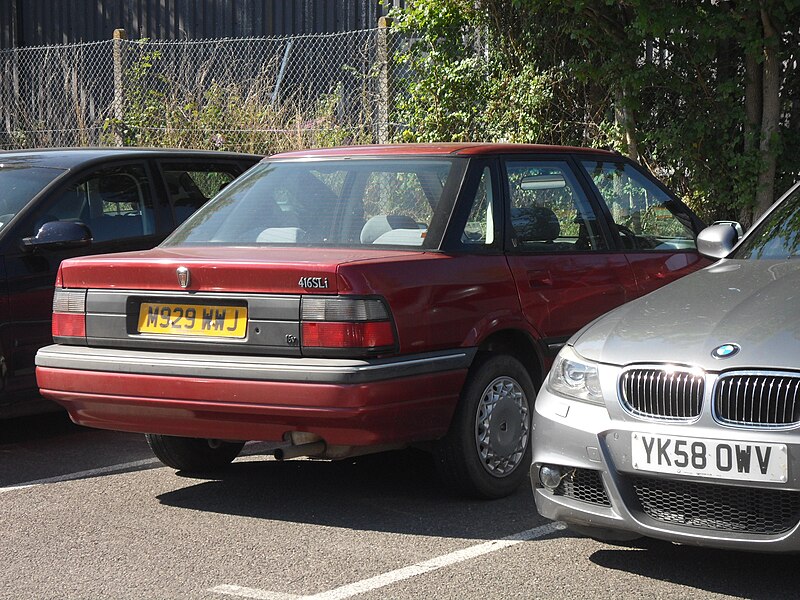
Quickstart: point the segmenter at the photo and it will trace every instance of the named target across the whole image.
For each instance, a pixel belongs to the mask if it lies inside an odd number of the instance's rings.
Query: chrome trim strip
[[[345,384],[360,383],[427,374],[468,368],[477,352],[475,348],[386,359],[334,359],[224,355],[192,355],[174,352],[160,352],[61,345],[56,344],[40,349],[36,356],[36,365],[42,367],[111,373],[260,381]]]

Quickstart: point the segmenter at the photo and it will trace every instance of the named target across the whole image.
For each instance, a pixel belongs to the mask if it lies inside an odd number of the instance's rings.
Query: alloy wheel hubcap
[[[507,376],[501,376],[492,381],[485,389],[479,402],[476,416],[475,433],[476,447],[483,467],[493,476],[504,477],[510,474],[521,462],[527,448],[530,432],[528,400],[524,391],[517,381]]]

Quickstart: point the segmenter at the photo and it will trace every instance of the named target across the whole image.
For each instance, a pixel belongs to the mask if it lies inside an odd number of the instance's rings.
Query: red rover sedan
[[[305,456],[333,459],[415,445],[434,451],[444,479],[465,493],[490,498],[508,495],[526,479],[531,457],[531,414],[536,392],[556,353],[571,334],[608,310],[704,266],[694,246],[701,222],[656,180],[619,154],[589,149],[527,145],[446,144],[338,148],[287,153],[270,157],[228,187],[154,250],[67,260],[61,264],[54,301],[53,341],[37,354],[37,379],[43,395],[65,405],[76,424],[145,433],[152,450],[166,465],[191,472],[226,467],[248,440],[286,441],[277,458]]]

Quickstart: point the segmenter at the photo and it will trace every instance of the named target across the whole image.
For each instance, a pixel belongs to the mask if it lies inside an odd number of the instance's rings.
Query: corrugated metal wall
[[[348,31],[375,27],[380,16],[386,13],[389,7],[405,5],[405,0],[318,0],[17,0],[0,0],[0,48],[47,45],[106,40],[111,38],[114,28],[125,28],[129,39],[149,38],[156,40],[172,40],[283,35]]]
[[[15,11],[19,0],[0,0],[0,48],[5,48],[12,47],[14,40],[16,40],[16,33],[17,27]]]

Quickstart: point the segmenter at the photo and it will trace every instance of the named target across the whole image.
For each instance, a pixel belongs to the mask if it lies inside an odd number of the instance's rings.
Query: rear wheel
[[[149,446],[159,460],[166,465],[179,470],[194,472],[209,472],[222,469],[227,466],[237,457],[244,445],[244,442],[227,442],[219,440],[171,436],[156,434],[145,434]]]
[[[438,444],[436,451],[437,465],[440,475],[445,482],[462,492],[472,496],[489,499],[504,497],[514,492],[526,479],[531,461],[531,410],[535,397],[535,388],[527,371],[517,359],[508,355],[494,355],[483,359],[474,365],[466,382],[448,434]]]

